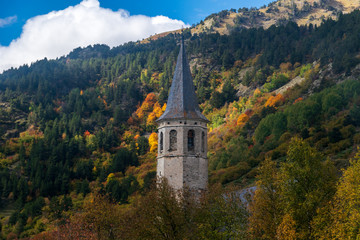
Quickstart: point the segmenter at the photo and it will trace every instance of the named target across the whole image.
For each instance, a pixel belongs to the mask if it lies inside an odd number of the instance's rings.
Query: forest
[[[2,239],[343,239],[356,239],[360,236],[359,224],[360,102],[359,59],[360,45],[360,11],[355,11],[349,14],[340,15],[338,20],[324,20],[320,26],[299,26],[292,22],[265,30],[261,28],[233,28],[229,35],[214,33],[191,34],[189,29],[183,32],[199,103],[203,113],[210,121],[208,127],[209,191],[198,201],[190,197],[186,189],[176,194],[165,182],[155,190],[157,140],[157,126],[155,121],[164,112],[179,49],[180,35],[171,34],[148,43],[132,42],[112,48],[102,44],[75,49],[66,56],[53,60],[44,59],[0,74],[0,226]],[[249,188],[256,189],[252,195],[239,199],[238,192]]]

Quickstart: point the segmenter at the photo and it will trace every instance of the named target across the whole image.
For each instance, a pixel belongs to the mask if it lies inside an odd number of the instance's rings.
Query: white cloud
[[[0,72],[11,67],[17,67],[23,64],[27,64],[46,57],[51,59],[62,56],[70,52],[71,50],[80,46],[83,47],[94,44],[106,44],[112,47],[130,41],[140,40],[154,34],[177,29],[186,26],[182,21],[171,19],[165,16],[147,17],[149,16],[137,15],[131,16],[128,11],[120,9],[114,12],[110,9],[101,8],[98,0],[83,0],[79,5],[72,6],[60,11],[55,11],[29,19],[23,27],[22,35],[17,39],[12,41],[9,46],[0,46]]]
[[[1,28],[16,22],[17,20],[17,16],[9,16],[11,17],[1,18],[0,19],[0,28]]]

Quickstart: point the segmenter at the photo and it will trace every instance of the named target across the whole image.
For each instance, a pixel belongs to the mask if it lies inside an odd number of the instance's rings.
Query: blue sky
[[[131,41],[141,40],[154,34],[177,29],[198,23],[207,16],[225,9],[248,7],[260,7],[271,2],[271,0],[186,0],[179,1],[163,0],[134,0],[50,0],[6,0],[0,2],[0,73],[11,67],[17,67],[23,64],[29,64],[45,57],[51,59],[65,55],[75,48],[96,44],[106,44],[112,47]]]
[[[268,3],[272,0],[209,0],[188,0],[178,1],[164,0],[148,1],[140,0],[136,1],[122,0],[118,1],[110,0],[100,0],[100,6],[104,8],[109,8],[115,11],[119,9],[124,9],[130,12],[131,15],[136,15],[140,14],[150,16],[162,15],[181,20],[190,25],[199,22],[212,13],[218,12],[225,9],[245,7],[259,7]],[[3,1],[0,5],[0,19],[16,16],[16,21],[6,26],[0,28],[0,45],[6,46],[14,39],[18,38],[22,32],[22,27],[28,19],[39,15],[46,14],[54,10],[62,10],[69,6],[77,5],[81,0],[10,0],[8,1]]]

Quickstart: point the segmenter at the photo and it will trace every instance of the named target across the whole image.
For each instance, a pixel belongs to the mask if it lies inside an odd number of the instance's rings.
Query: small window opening
[[[170,141],[168,142],[170,142],[169,151],[176,151],[177,149],[177,131],[175,130],[171,130],[169,134]]]
[[[163,150],[163,132],[161,132],[160,135],[160,142],[159,140],[160,144],[160,152],[164,151]]]
[[[194,143],[195,134],[194,130],[189,130],[188,133],[188,151],[194,151],[194,146],[195,148]]]
[[[201,140],[202,138],[201,145],[201,151],[204,152],[205,152],[205,134],[206,133],[202,132],[202,135]]]

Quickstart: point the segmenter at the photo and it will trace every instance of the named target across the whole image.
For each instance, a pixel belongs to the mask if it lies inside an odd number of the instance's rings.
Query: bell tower
[[[187,187],[194,191],[201,191],[207,189],[208,175],[207,142],[207,126],[208,120],[201,112],[199,108],[188,61],[186,56],[183,37],[181,41],[180,51],[177,59],[177,63],[167,103],[167,108],[161,117],[157,120],[158,124],[158,146],[157,169],[157,176],[161,178],[163,177],[167,179],[170,186],[177,190]]]

